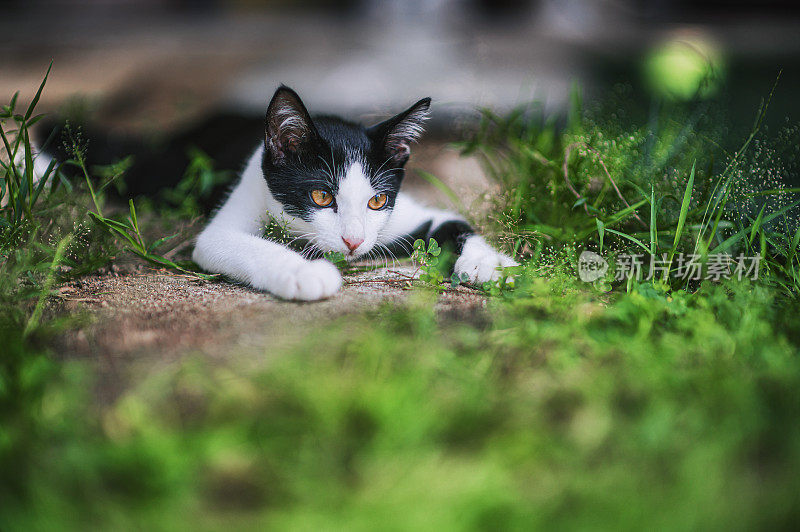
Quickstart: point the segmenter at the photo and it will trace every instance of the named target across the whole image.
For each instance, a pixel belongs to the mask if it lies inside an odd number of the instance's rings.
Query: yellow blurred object
[[[655,47],[647,56],[644,62],[644,71],[645,81],[652,91],[660,95],[671,99],[686,100],[694,98],[705,98],[713,95],[718,89],[724,77],[724,61],[718,47],[710,38],[697,34],[677,35]]]

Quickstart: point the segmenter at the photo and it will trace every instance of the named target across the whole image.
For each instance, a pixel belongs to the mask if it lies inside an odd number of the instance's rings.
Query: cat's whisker
[[[390,235],[394,238],[391,243],[399,245],[402,249],[405,254],[411,255],[413,251],[413,244],[411,241],[412,236],[404,236]],[[383,231],[379,233],[379,239],[388,235]],[[388,245],[382,244],[385,246],[388,248]]]
[[[388,269],[390,266],[389,261],[390,263],[390,257],[391,251],[387,248],[382,248],[381,251],[384,257],[385,268]],[[392,266],[390,267],[394,267],[395,262],[396,262],[392,256],[391,263],[392,261]]]
[[[317,233],[315,233],[311,231],[309,232],[297,234],[295,236],[292,240],[314,236]]]
[[[381,172],[376,172],[376,174],[373,178],[375,188],[380,189],[386,187],[391,184],[390,173],[393,169],[388,169]]]
[[[328,185],[332,188],[336,183],[336,179],[334,170],[330,163],[324,158],[320,155],[317,156],[326,166],[322,170],[326,177],[328,181]],[[333,154],[331,151],[331,163],[333,160]]]
[[[389,268],[389,264],[390,260],[388,255],[387,254],[385,249],[381,249],[381,252],[383,256],[383,269],[385,270]]]
[[[320,254],[324,254],[317,244],[318,244],[320,240],[318,235],[314,235],[309,241],[307,246],[304,249],[302,254],[304,258],[309,259],[315,251],[319,252]]]
[[[375,174],[377,175],[381,175],[381,170],[390,160],[391,162],[392,157],[387,157],[389,158],[385,159],[383,163],[375,170]]]
[[[393,252],[386,245],[382,244],[377,244],[375,250],[380,253],[387,268],[389,267],[389,256],[390,254],[393,269],[398,263],[397,259]]]
[[[386,247],[385,249],[386,253],[390,255],[392,258],[392,266],[393,268],[399,266],[399,262],[396,256],[392,250],[390,248]]]
[[[337,181],[336,176],[335,159],[332,146],[329,146],[330,150],[331,160],[330,170],[331,184],[330,182],[331,188],[335,186]]]
[[[387,260],[382,248],[380,245],[376,245],[370,252],[371,256],[370,257],[373,263],[373,266],[377,268],[379,263],[385,263]]]
[[[290,247],[292,244],[298,240],[306,240],[310,242],[312,237],[314,237],[314,233],[309,232],[301,235],[297,236],[285,244]]]
[[[399,265],[399,261],[394,253],[387,247],[386,246],[385,250],[392,258],[392,268],[395,269],[400,266]]]

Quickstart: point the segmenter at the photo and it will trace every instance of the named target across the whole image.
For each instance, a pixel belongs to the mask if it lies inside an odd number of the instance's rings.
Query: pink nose
[[[362,239],[350,239],[343,237],[342,238],[343,242],[344,242],[348,249],[352,252],[362,244],[364,240]]]

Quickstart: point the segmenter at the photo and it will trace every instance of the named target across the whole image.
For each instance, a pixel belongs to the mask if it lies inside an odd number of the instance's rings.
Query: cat
[[[270,218],[283,221],[290,235],[305,240],[315,253],[340,252],[350,261],[387,253],[409,252],[410,241],[434,238],[442,246],[450,245],[458,256],[453,271],[475,283],[499,279],[500,268],[518,265],[512,258],[495,250],[461,217],[453,213],[424,206],[400,191],[411,146],[423,134],[423,124],[429,116],[431,98],[421,99],[403,112],[369,128],[334,116],[311,116],[297,93],[282,84],[274,94],[267,108],[265,136],[247,162],[238,183],[198,237],[192,259],[206,271],[221,274],[284,299],[312,301],[334,296],[342,285],[342,277],[335,265],[323,258],[307,258],[304,254],[262,236],[265,224]]]

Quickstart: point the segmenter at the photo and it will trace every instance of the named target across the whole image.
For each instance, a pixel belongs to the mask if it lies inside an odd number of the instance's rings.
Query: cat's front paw
[[[457,260],[454,267],[455,273],[460,276],[465,273],[472,283],[481,283],[489,281],[494,281],[500,278],[501,274],[500,268],[519,265],[512,258],[493,249],[482,237],[475,235],[468,238],[464,244],[461,255]]]
[[[324,259],[310,261],[304,260],[299,264],[275,276],[269,286],[260,287],[284,299],[291,300],[313,301],[328,298],[338,292],[342,284],[342,278],[337,268],[330,262]]]

